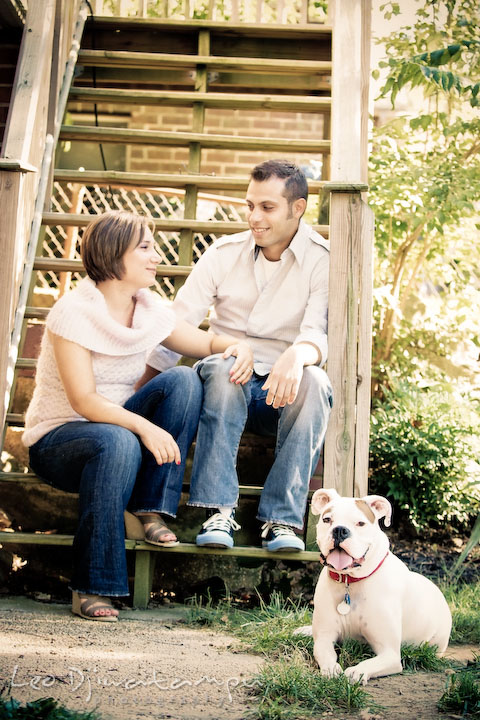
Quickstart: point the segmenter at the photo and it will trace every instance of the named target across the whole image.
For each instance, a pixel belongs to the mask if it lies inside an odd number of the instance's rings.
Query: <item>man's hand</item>
[[[267,405],[272,405],[276,409],[291,404],[295,401],[303,374],[304,365],[311,365],[317,363],[320,359],[318,349],[311,343],[298,343],[287,348],[277,360],[273,366],[262,389],[268,390],[266,401]]]

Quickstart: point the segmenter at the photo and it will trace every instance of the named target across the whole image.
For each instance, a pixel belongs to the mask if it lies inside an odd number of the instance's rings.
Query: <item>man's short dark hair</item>
[[[254,167],[251,173],[251,179],[258,182],[263,182],[273,177],[277,177],[285,181],[285,190],[284,195],[290,205],[296,200],[300,198],[308,199],[308,187],[306,178],[302,170],[292,162],[285,160],[268,160]]]
[[[123,260],[123,256],[134,242],[139,245],[148,229],[152,230],[153,224],[151,220],[146,217],[123,211],[109,211],[98,216],[92,220],[85,230],[82,239],[80,252],[88,276],[96,283],[109,279],[122,279],[125,270]]]

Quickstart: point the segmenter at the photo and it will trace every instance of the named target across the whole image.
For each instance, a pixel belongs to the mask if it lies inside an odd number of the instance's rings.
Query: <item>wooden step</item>
[[[19,369],[29,369],[27,370],[35,369],[37,365],[37,359],[35,358],[18,358],[16,364],[16,368]]]
[[[185,229],[190,229],[196,232],[201,233],[230,234],[248,229],[248,224],[242,222],[218,221],[200,221],[193,219],[176,219],[150,218],[154,224],[156,230],[176,232]],[[62,213],[44,213],[42,221],[44,225],[54,226],[58,225],[80,227],[85,227],[97,215],[84,214]],[[38,262],[49,262],[47,257],[38,258]],[[35,267],[40,270],[40,265]]]
[[[0,471],[0,482],[14,483],[21,482],[30,485],[40,485],[51,486],[46,483],[34,473],[8,472]],[[252,485],[239,485],[239,492],[241,497],[259,497],[264,488]],[[10,413],[6,417],[16,421],[9,423],[18,427],[24,426],[24,415],[17,413],[14,414]],[[183,492],[188,492],[190,487],[189,482],[184,482],[183,487]]]
[[[78,58],[78,65],[101,67],[118,67],[132,69],[170,68],[175,69],[194,69],[200,65],[205,67],[209,70],[218,72],[233,71],[289,74],[294,75],[323,75],[331,73],[332,65],[331,61],[321,60],[300,60],[240,57],[234,57],[207,55],[117,51],[101,50],[84,50],[79,51]]]
[[[117,32],[121,33],[133,30],[153,31],[157,33],[161,32],[197,34],[199,30],[208,30],[215,36],[257,38],[275,38],[289,40],[298,40],[330,38],[332,34],[332,25],[320,23],[276,24],[236,22],[205,19],[182,19],[156,18],[95,16],[94,21],[96,30],[110,34]],[[90,31],[91,25],[86,27],[86,31]]]
[[[25,319],[33,319],[44,320],[47,316],[50,308],[40,307],[27,306],[25,309],[25,313],[24,315]]]
[[[196,232],[204,234],[210,233],[215,235],[236,233],[248,229],[248,223],[228,221],[200,221],[192,219],[177,219],[151,218],[156,230],[170,231],[174,232],[184,229],[190,229]],[[50,226],[60,225],[64,226],[85,227],[96,216],[92,214],[54,213],[44,213],[42,217],[42,224]],[[37,257],[35,261],[35,269],[48,270],[51,262],[51,269],[69,269],[65,267],[61,267],[56,263],[73,263],[72,268],[78,269],[78,261],[64,260],[57,258]],[[329,225],[312,225],[314,229],[325,237],[328,237]],[[169,266],[159,265],[159,273],[167,275],[170,271]],[[187,272],[183,270],[177,274],[188,274],[190,267]],[[179,266],[172,266],[172,268],[182,268]]]
[[[229,93],[240,92],[244,94],[251,92],[262,93],[266,87],[270,93],[295,93],[302,90],[306,93],[321,93],[327,96],[331,94],[331,83],[328,75],[291,75],[276,73],[214,72],[209,75],[208,86],[210,90],[221,92],[228,89]],[[165,90],[169,88],[194,90],[195,72],[181,69],[151,69],[143,70],[102,67],[98,68],[91,68],[83,67],[83,73],[76,78],[74,86],[91,88],[94,80],[97,87],[121,88],[147,86],[151,89]]]
[[[298,23],[294,25],[286,25],[282,23],[258,23],[236,22],[229,20],[203,20],[194,18],[182,19],[159,17],[112,17],[96,15],[94,19],[96,28],[113,32],[117,29],[121,32],[132,29],[161,31],[182,32],[189,31],[195,33],[199,30],[210,30],[212,33],[235,37],[244,36],[248,38],[253,37],[271,37],[300,39],[309,38],[330,37],[332,33],[332,26],[326,23]]]
[[[190,107],[200,102],[207,108],[254,109],[261,109],[271,111],[304,112],[318,113],[331,111],[331,98],[300,95],[281,95],[182,91],[132,90],[124,89],[72,87],[70,91],[69,101],[77,101],[99,103],[107,103],[185,107]]]
[[[213,548],[202,548],[193,543],[180,543],[176,547],[164,548],[152,545],[143,541],[125,539],[125,546],[127,550],[188,554],[209,555],[222,555],[234,557],[244,557],[271,560],[284,560],[313,562],[318,560],[318,551],[288,552],[280,552],[272,553],[260,547],[244,546],[235,546],[228,550]],[[58,546],[71,546],[73,542],[73,535],[64,535],[53,533],[29,533],[0,531],[0,544],[24,544]]]
[[[24,414],[18,413],[6,413],[5,420],[6,424],[18,427],[23,427],[24,425],[25,418]],[[24,475],[19,473],[18,475],[20,476]],[[2,479],[4,478],[0,478],[0,480]]]
[[[183,147],[188,147],[193,143],[198,143],[201,148],[210,149],[246,150],[256,150],[264,153],[273,152],[296,153],[330,153],[330,140],[314,139],[272,139],[264,137],[255,137],[185,132],[170,132],[104,127],[65,125],[61,127],[60,141],[72,141],[129,144],[156,145]]]
[[[55,272],[80,272],[84,271],[84,267],[82,261],[78,260],[59,258],[55,258],[40,256],[34,260],[34,269],[45,272],[51,270]],[[157,277],[187,277],[191,271],[191,266],[169,265],[162,264],[157,266]],[[74,226],[80,226],[75,223]]]
[[[188,185],[193,185],[202,190],[245,191],[250,181],[250,177],[242,176],[223,176],[192,174],[157,174],[114,171],[70,170],[56,169],[54,173],[54,180],[61,182],[69,182],[81,184],[112,185],[157,188],[184,188]],[[321,191],[325,187],[326,181],[308,179],[309,192],[313,193]]]

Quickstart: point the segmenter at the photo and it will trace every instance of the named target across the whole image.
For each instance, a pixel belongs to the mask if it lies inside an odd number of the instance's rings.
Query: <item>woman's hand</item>
[[[253,363],[254,365],[253,353],[248,343],[244,341],[239,341],[227,347],[222,356],[225,359],[235,355],[236,360],[230,371],[230,381],[242,385],[249,381],[253,372]]]
[[[93,370],[91,352],[85,348],[51,333],[52,341],[58,370],[64,386],[67,397],[72,407],[78,414],[91,421],[115,424],[130,430],[139,436],[144,446],[154,455],[156,462],[160,465],[167,462],[175,462],[180,465],[181,459],[180,451],[174,438],[166,431],[152,423],[147,419],[120,406],[115,404],[96,392],[95,380]],[[79,378],[83,379],[81,383],[77,382]]]
[[[143,418],[144,421],[138,431],[141,440],[144,446],[153,454],[158,465],[170,462],[174,462],[178,465],[181,461],[181,456],[179,448],[176,442],[171,434],[147,420]]]

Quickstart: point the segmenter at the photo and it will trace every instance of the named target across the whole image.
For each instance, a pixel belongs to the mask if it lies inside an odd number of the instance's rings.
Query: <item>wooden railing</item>
[[[123,17],[151,17],[179,19],[206,19],[218,21],[228,20],[233,23],[241,22],[283,24],[305,24],[311,22],[328,22],[328,0],[322,3],[305,0],[229,0],[222,4],[214,0],[209,0],[207,5],[199,0],[92,0],[92,5],[95,15],[103,15]]]
[[[13,377],[13,368],[16,358],[16,347],[12,340],[19,297],[24,275],[28,247],[35,218],[36,204],[41,177],[41,168],[46,166],[46,147],[52,154],[55,138],[58,134],[61,118],[58,111],[62,83],[68,66],[72,68],[76,59],[70,55],[78,50],[80,36],[77,40],[77,48],[72,48],[72,40],[79,25],[85,21],[87,7],[83,0],[45,0],[29,4],[7,122],[0,157],[0,292],[0,396],[0,410],[3,424]]]

